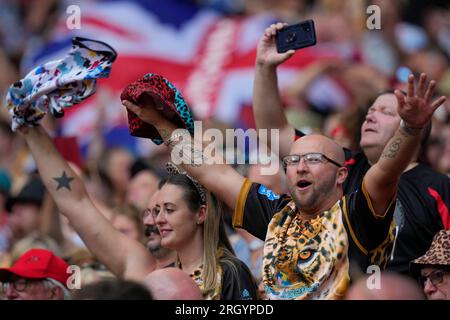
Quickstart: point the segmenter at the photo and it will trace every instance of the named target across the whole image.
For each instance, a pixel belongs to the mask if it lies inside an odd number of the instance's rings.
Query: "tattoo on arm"
[[[395,158],[398,152],[403,141],[401,138],[396,138],[395,140],[391,142],[387,150],[383,152],[382,157],[387,158]]]
[[[387,158],[395,158],[401,146],[405,139],[409,139],[410,135],[402,130],[398,130],[397,133],[401,136],[396,138],[390,144],[388,148],[388,150],[383,151],[382,157]]]
[[[207,158],[203,153],[202,149],[195,145],[192,140],[189,139],[188,141],[184,140],[170,146],[176,152],[173,154],[178,155],[179,159],[181,159],[183,164],[188,165],[195,167],[201,166]]]
[[[74,180],[74,178],[69,176],[67,176],[65,171],[64,170],[62,174],[60,177],[56,177],[52,178],[58,183],[56,190],[58,190],[62,188],[66,188],[71,191],[70,183]]]
[[[164,129],[160,129],[159,132],[160,135],[163,139],[165,141],[170,138],[170,134],[169,131],[163,128]]]

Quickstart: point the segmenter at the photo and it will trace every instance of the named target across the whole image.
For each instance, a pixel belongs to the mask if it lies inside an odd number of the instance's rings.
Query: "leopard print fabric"
[[[202,266],[201,266],[195,270],[190,275],[190,276],[201,290],[203,297],[204,300],[220,300],[221,296],[222,286],[222,277],[223,273],[220,264],[218,264],[217,267],[217,284],[214,289],[214,291],[205,292],[204,287],[204,283],[202,275]]]
[[[375,249],[368,252],[368,256],[370,260],[370,265],[377,265],[382,269],[380,270],[385,270],[388,264],[391,260],[393,254],[395,239],[397,233],[396,226],[396,221],[393,219],[391,223],[388,235],[384,241],[377,247]]]
[[[154,103],[154,107],[159,110],[179,128],[186,128],[192,135],[194,132],[194,121],[190,109],[182,96],[175,86],[162,76],[155,74],[149,73],[142,78],[132,83],[125,88],[121,95],[121,100],[128,100],[138,105],[142,102],[143,95],[146,94],[151,97]],[[128,110],[128,119],[130,134],[139,137],[150,138],[155,144],[159,145],[163,143],[162,138],[154,126],[144,122],[133,113]]]
[[[435,235],[432,243],[428,251],[422,256],[413,261],[411,264],[412,271],[417,275],[421,265],[442,266],[450,266],[450,230],[441,230]]]
[[[309,221],[302,221],[297,214],[294,202],[292,201],[282,210],[275,214],[269,225],[264,248],[263,267],[263,278],[266,294],[269,299],[337,299],[342,298],[348,287],[350,280],[348,272],[349,268],[349,261],[347,253],[349,243],[345,229],[342,223],[342,212],[339,201],[329,210]]]

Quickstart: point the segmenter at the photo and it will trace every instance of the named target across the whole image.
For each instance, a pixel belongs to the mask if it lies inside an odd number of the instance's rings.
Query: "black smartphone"
[[[283,53],[289,50],[295,50],[315,45],[317,43],[314,24],[313,20],[307,20],[297,24],[288,26],[277,32],[276,37],[276,44],[278,53]]]

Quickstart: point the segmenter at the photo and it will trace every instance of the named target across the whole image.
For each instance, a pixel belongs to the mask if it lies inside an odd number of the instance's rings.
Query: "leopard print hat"
[[[192,135],[194,132],[194,126],[192,114],[187,104],[181,94],[173,84],[160,75],[149,73],[142,78],[135,81],[127,86],[121,94],[120,101],[128,100],[138,105],[142,105],[143,100],[146,96],[152,100],[153,107],[160,111],[167,118],[180,128],[186,128]],[[137,137],[150,138],[155,144],[159,145],[164,142],[155,127],[149,124],[144,122],[133,113],[127,109],[130,134]]]
[[[411,262],[410,267],[411,272],[413,275],[418,277],[422,268],[426,266],[432,266],[450,268],[450,230],[441,230],[435,235],[432,243],[430,247],[426,253],[422,256],[418,258]]]

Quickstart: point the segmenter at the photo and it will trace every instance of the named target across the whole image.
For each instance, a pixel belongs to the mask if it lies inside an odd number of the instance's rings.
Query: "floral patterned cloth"
[[[6,105],[12,117],[12,130],[14,131],[23,126],[36,126],[49,110],[56,117],[63,117],[64,109],[79,103],[96,92],[96,79],[108,77],[110,73],[112,64],[117,56],[113,48],[106,44],[99,41],[76,37],[72,41],[72,49],[63,59],[46,63],[37,67],[27,74],[24,79],[16,82],[9,88],[6,98]]]

